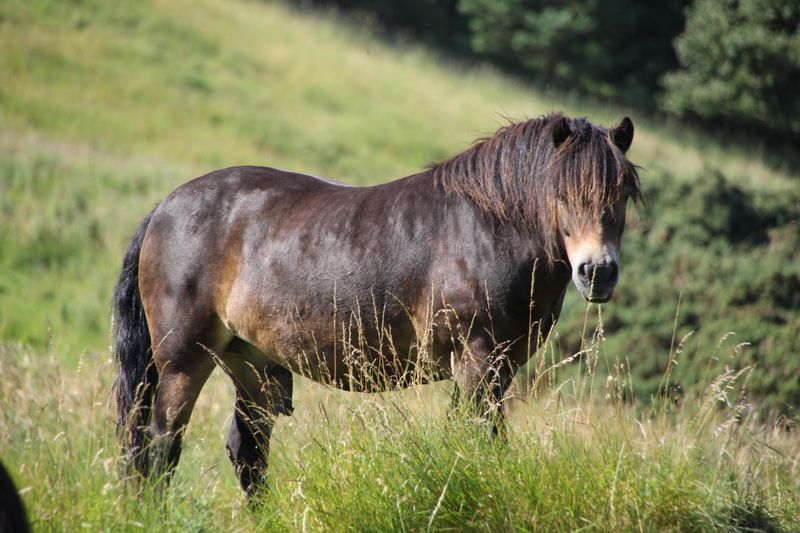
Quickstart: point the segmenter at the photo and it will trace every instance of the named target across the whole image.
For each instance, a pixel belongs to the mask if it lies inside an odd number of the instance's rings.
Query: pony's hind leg
[[[215,366],[213,354],[224,349],[228,339],[221,339],[213,327],[202,331],[195,331],[190,335],[173,328],[162,336],[160,342],[155,341],[154,359],[158,372],[158,386],[147,435],[148,444],[145,459],[149,467],[149,474],[165,483],[169,481],[179,460],[182,447],[182,439],[198,396]],[[216,338],[216,343],[209,340]],[[160,337],[154,337],[154,341]]]
[[[172,368],[168,365],[161,370],[154,408],[149,429],[149,460],[152,475],[165,477],[163,481],[168,482],[177,466],[182,448],[182,439],[196,401],[203,386],[213,370],[214,366],[212,357],[207,357],[191,368]]]
[[[277,416],[281,414],[288,416],[293,412],[292,397],[292,375],[290,371],[278,366],[269,365],[260,367],[244,358],[230,354],[226,358],[226,369],[231,376],[236,386],[236,402],[230,431],[226,447],[230,459],[239,478],[242,487],[248,495],[252,495],[264,484],[268,460],[271,433]]]

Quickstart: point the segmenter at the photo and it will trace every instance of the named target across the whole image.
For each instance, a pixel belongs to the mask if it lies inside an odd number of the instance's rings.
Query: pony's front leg
[[[291,415],[293,410],[292,399],[292,386],[293,380],[291,372],[281,367],[269,367],[261,369],[249,365],[231,374],[237,389],[236,403],[227,445],[228,455],[240,480],[240,484],[248,496],[255,494],[264,483],[267,468],[271,433],[278,415]]]
[[[458,402],[466,402],[475,414],[485,419],[491,426],[491,432],[494,437],[505,434],[504,397],[513,379],[513,372],[508,359],[494,354],[490,347],[491,340],[479,337],[469,341],[454,362],[452,370],[455,385],[452,399],[451,408],[455,408]]]

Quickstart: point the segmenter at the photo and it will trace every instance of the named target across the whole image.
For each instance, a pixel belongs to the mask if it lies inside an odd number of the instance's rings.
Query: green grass
[[[0,448],[19,485],[37,530],[100,530],[349,531],[466,530],[709,531],[796,530],[800,525],[800,442],[795,434],[758,423],[738,400],[745,375],[714,365],[708,390],[681,408],[635,406],[623,400],[632,378],[616,363],[617,374],[592,395],[595,366],[601,365],[601,342],[592,342],[583,370],[575,374],[553,364],[543,374],[550,386],[518,391],[510,402],[509,442],[491,439],[487,425],[460,411],[447,415],[448,386],[444,384],[376,395],[344,393],[299,380],[295,416],[279,419],[273,437],[269,488],[248,506],[223,451],[233,400],[230,382],[216,372],[196,406],[181,464],[166,496],[161,499],[150,485],[139,491],[121,481],[108,392],[113,374],[112,361],[91,354],[82,358],[77,370],[68,369],[52,354],[14,345],[0,347],[0,402]]]
[[[609,125],[629,113],[638,127],[630,158],[645,168],[642,185],[688,183],[717,171],[742,189],[786,197],[796,193],[797,175],[741,148],[731,148],[678,125],[664,126],[634,112],[535,89],[483,66],[462,65],[410,44],[390,44],[333,15],[290,8],[282,4],[235,0],[133,2],[12,0],[0,3],[0,454],[14,472],[37,530],[107,530],[398,529],[727,530],[746,526],[800,529],[798,439],[744,414],[735,394],[727,406],[705,380],[680,408],[617,402],[614,364],[589,374],[579,369],[550,373],[543,391],[533,390],[514,403],[509,445],[488,441],[484,428],[464,416],[446,419],[446,385],[378,396],[352,396],[303,382],[296,395],[297,415],[280,421],[274,439],[273,484],[256,513],[246,507],[222,448],[233,402],[228,382],[216,373],[201,400],[187,436],[187,450],[167,499],[127,494],[119,482],[109,392],[114,370],[109,358],[109,301],[124,249],[141,218],[172,189],[194,176],[226,165],[265,164],[328,176],[360,185],[397,178],[464,148],[472,139],[493,131],[507,116],[521,118],[559,110]],[[664,361],[671,356],[659,347],[645,346]],[[673,314],[677,293],[662,296]],[[722,359],[711,375],[725,375]],[[698,356],[710,361],[708,345]]]

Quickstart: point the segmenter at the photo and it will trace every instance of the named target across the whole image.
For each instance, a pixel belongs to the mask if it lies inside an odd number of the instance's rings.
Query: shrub
[[[793,0],[696,0],[687,12],[686,30],[675,42],[681,69],[666,76],[664,104],[666,109],[679,115],[720,122],[730,127],[753,128],[779,135],[788,135],[795,139],[800,138],[800,101],[797,97],[797,88],[800,84],[800,4]]]
[[[723,357],[738,343],[749,343],[738,365],[755,364],[748,388],[753,397],[773,411],[788,413],[800,405],[800,278],[800,245],[798,193],[750,192],[731,184],[721,173],[712,171],[687,182],[676,180],[672,175],[652,176],[648,190],[648,206],[639,224],[626,234],[623,245],[622,279],[614,302],[604,308],[608,352],[628,358],[634,380],[634,392],[644,400],[657,391],[671,352],[683,337],[690,335],[673,374],[678,392],[705,387],[704,370],[717,343],[730,332],[716,356]],[[578,351],[586,303],[576,301],[565,309],[559,330],[568,349]]]
[[[459,9],[468,19],[473,51],[521,71],[542,83],[571,88],[583,93],[616,98],[635,103],[650,103],[661,74],[678,64],[670,43],[682,28],[684,0],[673,0],[648,4],[631,0],[615,0],[607,2],[584,0],[568,3],[539,0],[460,0]]]

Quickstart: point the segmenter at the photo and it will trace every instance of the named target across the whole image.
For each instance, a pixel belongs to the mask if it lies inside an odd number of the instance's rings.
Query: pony
[[[265,482],[271,431],[278,415],[291,415],[294,373],[339,389],[368,392],[451,378],[459,395],[489,420],[494,434],[502,429],[502,400],[517,370],[526,363],[557,321],[570,279],[589,302],[608,302],[619,279],[619,253],[628,202],[641,199],[637,169],[626,157],[635,130],[628,116],[611,129],[557,113],[506,125],[450,159],[430,165],[419,173],[376,186],[354,187],[311,176],[268,167],[242,166],[214,171],[181,185],[146,216],[125,254],[113,300],[115,355],[119,370],[115,385],[118,414],[117,433],[127,462],[138,475],[170,477],[179,460],[183,436],[198,395],[215,366],[220,365],[234,382],[237,394],[226,449],[246,494],[252,494]],[[428,349],[418,350],[421,338]]]
[[[28,533],[30,529],[26,512],[22,501],[10,475],[5,468],[1,461],[0,463],[0,532],[5,532]]]

